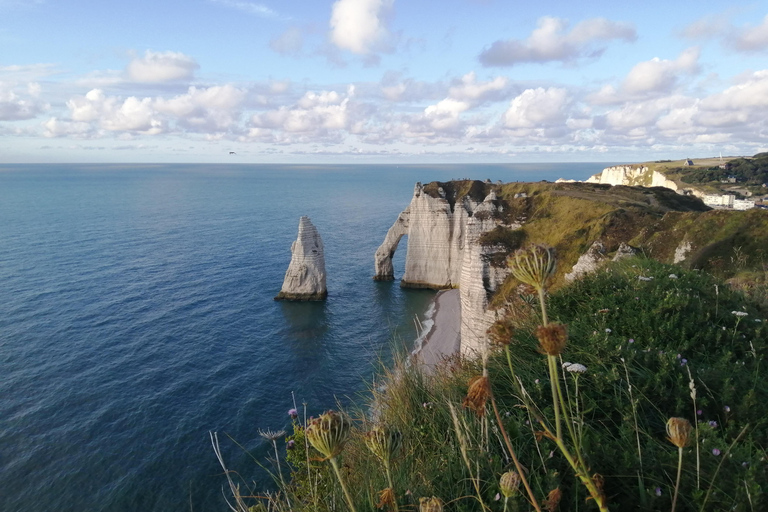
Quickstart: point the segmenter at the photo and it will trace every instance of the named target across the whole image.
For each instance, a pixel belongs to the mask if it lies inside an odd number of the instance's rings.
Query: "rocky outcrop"
[[[603,184],[633,186],[654,187],[658,186],[667,188],[678,191],[679,187],[675,182],[666,178],[663,174],[656,171],[651,171],[647,166],[636,166],[626,165],[606,168],[601,172],[590,177],[586,182]]]
[[[479,244],[480,236],[501,224],[500,214],[503,209],[490,183],[481,186],[480,182],[475,182],[477,189],[488,192],[482,200],[476,201],[468,194],[459,197],[451,196],[456,192],[438,187],[427,193],[421,183],[416,184],[413,197],[408,207],[398,216],[375,255],[375,280],[394,280],[392,258],[403,236],[408,236],[405,271],[400,284],[404,287],[440,289],[460,287],[461,313],[461,351],[468,355],[482,349],[487,339],[486,332],[495,319],[495,313],[487,310],[490,296],[503,281],[507,274],[506,268],[496,268],[490,264],[490,256],[501,249]]]
[[[299,223],[297,240],[293,242],[291,248],[292,256],[281,290],[274,300],[286,300],[309,301],[323,300],[327,297],[326,276],[323,244],[318,231],[307,216],[301,216]]]
[[[459,283],[459,277],[464,245],[464,232],[467,219],[474,206],[470,201],[463,201],[452,206],[445,196],[445,192],[440,188],[438,197],[434,197],[424,192],[422,184],[418,182],[414,189],[414,195],[409,205],[400,215],[388,232],[383,243],[376,252],[374,280],[393,280],[392,258],[402,236],[407,234],[408,241],[405,272],[401,281],[402,287],[442,289],[457,287]]]
[[[572,268],[571,272],[564,275],[565,281],[572,281],[597,270],[601,264],[607,260],[605,245],[599,241],[595,241],[590,247],[578,260],[576,264]]]

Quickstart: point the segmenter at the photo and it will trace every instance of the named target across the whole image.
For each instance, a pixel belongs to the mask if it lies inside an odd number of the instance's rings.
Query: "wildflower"
[[[688,443],[690,434],[692,430],[692,426],[686,418],[673,417],[667,421],[666,429],[668,436],[668,440],[678,448],[684,448]]]
[[[732,314],[738,317],[743,317],[748,316],[748,314],[747,312],[739,311],[732,311]]]
[[[310,444],[326,458],[331,459],[335,458],[343,449],[349,435],[351,424],[342,414],[331,410],[310,421],[305,432]]]
[[[660,487],[656,487],[655,492],[656,496],[660,496],[662,495],[662,491]]]
[[[293,440],[289,440],[287,443],[286,448],[289,450],[291,450],[295,448],[295,441]]]
[[[560,355],[565,347],[568,339],[566,326],[558,323],[551,323],[545,326],[539,326],[536,330],[536,336],[540,343],[542,349],[545,354],[552,356]]]
[[[443,505],[442,500],[434,496],[430,498],[423,497],[419,499],[419,512],[443,512]]]
[[[685,366],[687,364],[688,360],[686,358],[682,358],[680,362],[680,363],[681,366]]]
[[[554,275],[556,268],[556,257],[554,248],[538,245],[533,245],[527,249],[519,250],[508,259],[509,266],[514,277],[523,283],[531,286],[538,291],[544,290],[549,279]]]
[[[653,277],[650,277],[638,276],[638,279],[641,281],[649,281],[653,280]]]
[[[678,279],[678,276],[675,274],[669,274],[668,278],[669,277],[671,279]]]
[[[287,433],[283,430],[278,431],[264,430],[259,430],[259,435],[265,439],[270,441],[274,441],[284,436]]]
[[[699,416],[703,415],[702,414],[702,410],[700,409],[696,411],[696,414]]]
[[[298,411],[294,408],[293,408],[288,411],[288,415],[293,419],[296,419],[298,416]]]
[[[605,331],[606,333],[610,333],[613,331],[609,328],[606,328]]]
[[[399,450],[402,443],[402,434],[396,430],[381,426],[376,426],[365,434],[365,442],[370,451],[375,455],[387,466]]]
[[[494,501],[499,501],[501,497],[501,494],[500,493],[496,493],[494,497]]]
[[[462,404],[464,407],[472,410],[480,417],[484,416],[486,403],[490,395],[491,390],[489,380],[487,376],[476,376],[470,380],[467,395]]]
[[[535,384],[539,384],[540,383],[540,379],[535,379]]]
[[[631,344],[635,342],[635,340],[633,339],[629,339],[628,342],[629,343]]]
[[[520,475],[515,471],[508,471],[501,475],[499,484],[502,494],[507,498],[514,496],[518,492],[521,481]]]
[[[577,363],[572,363],[565,367],[566,372],[567,371],[573,373],[584,373],[587,371],[587,367],[581,364]]]
[[[726,405],[727,406],[723,406],[725,407],[723,408],[726,413],[730,412],[730,407]]]
[[[721,452],[718,448],[714,448],[712,451],[713,455],[718,456],[722,453]]]
[[[710,420],[708,423],[709,426],[715,428],[718,426],[717,422],[713,420]]]

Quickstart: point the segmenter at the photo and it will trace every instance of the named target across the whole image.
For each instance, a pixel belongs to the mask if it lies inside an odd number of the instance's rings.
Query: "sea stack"
[[[326,277],[323,244],[320,236],[316,228],[307,216],[302,216],[299,221],[298,236],[291,246],[292,256],[281,290],[274,300],[313,301],[325,300],[327,296]]]

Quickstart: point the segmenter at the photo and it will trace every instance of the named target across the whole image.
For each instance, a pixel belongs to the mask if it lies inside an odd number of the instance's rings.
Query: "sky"
[[[0,0],[0,163],[115,162],[362,163],[625,162],[753,154],[768,150],[768,7],[765,3],[711,0],[580,1],[438,0],[184,0]]]

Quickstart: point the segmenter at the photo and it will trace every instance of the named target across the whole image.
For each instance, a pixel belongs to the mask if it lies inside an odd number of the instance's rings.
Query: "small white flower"
[[[638,279],[641,281],[649,281],[653,280],[653,277],[650,277],[638,276]]]
[[[675,274],[669,274],[668,278],[669,277],[671,279],[678,279],[678,276]]]
[[[566,369],[573,363],[569,362],[565,362],[562,364],[562,368],[564,369]]]
[[[739,311],[732,311],[732,314],[738,317],[743,317],[748,316],[748,314],[747,312]]]
[[[569,372],[574,373],[584,373],[587,371],[587,367],[581,364],[577,363],[572,363],[564,369]]]
[[[762,319],[756,319],[753,321],[758,322],[762,322]]]
[[[605,331],[606,333],[610,333],[613,331],[609,328],[606,328]]]

